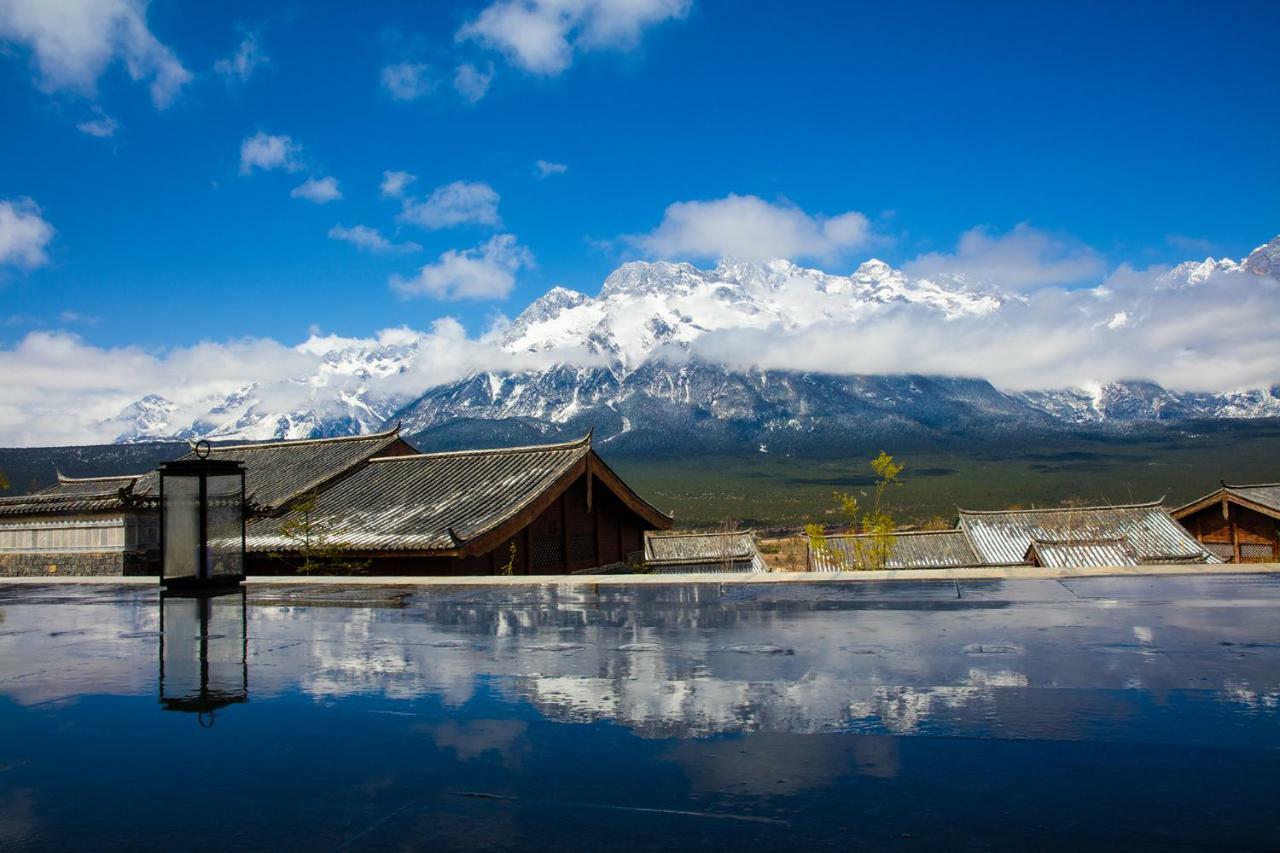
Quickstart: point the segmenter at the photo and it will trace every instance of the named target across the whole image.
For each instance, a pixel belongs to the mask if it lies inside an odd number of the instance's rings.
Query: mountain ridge
[[[386,332],[376,341],[311,338],[296,349],[318,358],[314,373],[271,385],[250,383],[196,406],[180,406],[160,393],[147,394],[120,412],[118,442],[197,438],[253,440],[367,433],[401,420],[409,434],[459,424],[515,423],[512,429],[551,432],[572,425],[595,426],[601,441],[660,444],[661,431],[685,441],[739,441],[766,446],[780,436],[906,431],[923,435],[960,431],[1123,429],[1135,423],[1222,418],[1280,417],[1280,386],[1212,392],[1175,392],[1141,379],[1017,392],[1004,392],[985,379],[916,373],[866,374],[726,367],[697,352],[708,336],[728,332],[803,333],[821,323],[857,324],[889,306],[906,306],[946,320],[980,318],[1033,299],[956,274],[914,276],[873,258],[844,276],[781,261],[755,262],[722,261],[711,270],[673,261],[632,261],[607,276],[596,297],[557,286],[535,300],[495,337],[510,369],[478,369],[453,381],[415,388],[412,373],[426,350],[425,336],[406,329]],[[1215,276],[1276,276],[1280,271],[1279,236],[1240,261],[1207,259],[1179,264],[1156,279],[1157,288],[1196,289]],[[1125,324],[1129,316],[1121,310],[1111,322]]]

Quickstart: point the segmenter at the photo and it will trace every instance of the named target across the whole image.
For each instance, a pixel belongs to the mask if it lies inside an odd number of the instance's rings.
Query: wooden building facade
[[[1229,485],[1224,483],[1221,488],[1173,511],[1173,516],[1206,548],[1226,563],[1280,562],[1280,484]]]
[[[672,520],[638,496],[594,453],[590,435],[572,442],[512,448],[403,455],[371,459],[313,496],[309,505],[254,518],[247,527],[248,569],[251,574],[273,574],[307,565],[310,570],[381,575],[543,575],[571,573],[618,565],[642,550],[645,531],[670,528]]]

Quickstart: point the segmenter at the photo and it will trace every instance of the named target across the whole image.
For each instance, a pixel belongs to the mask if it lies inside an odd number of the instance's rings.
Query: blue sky
[[[1208,255],[1238,257],[1280,232],[1280,63],[1273,43],[1280,16],[1278,3],[884,4],[566,0],[479,0],[464,3],[264,4],[91,1],[68,22],[52,0],[0,1],[0,192],[11,217],[0,216],[0,345],[13,346],[34,330],[68,329],[95,346],[159,348],[255,335],[296,344],[312,329],[352,336],[403,323],[419,329],[448,314],[475,332],[500,313],[511,317],[554,283],[594,293],[605,275],[625,259],[662,256],[706,262],[740,242],[697,217],[759,215],[763,229],[790,222],[805,233],[768,247],[838,273],[873,255],[901,265],[930,252],[946,256],[976,226],[998,241],[1028,228],[1051,237],[1057,252],[1146,266]],[[308,180],[334,179],[340,198],[324,201],[291,195]],[[379,189],[388,170],[417,176],[397,196]],[[382,249],[353,244],[357,226],[378,231]]]

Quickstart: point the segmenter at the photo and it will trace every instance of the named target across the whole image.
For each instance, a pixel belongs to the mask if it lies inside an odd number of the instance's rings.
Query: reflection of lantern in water
[[[162,584],[169,589],[234,585],[244,578],[244,466],[237,461],[208,459],[209,444],[202,441],[197,448],[198,459],[163,463],[159,470],[160,477]]]
[[[159,689],[161,702],[165,709],[199,713],[202,726],[212,725],[214,711],[228,705],[248,701],[247,638],[247,617],[244,591],[236,590],[222,595],[161,593],[161,645]]]

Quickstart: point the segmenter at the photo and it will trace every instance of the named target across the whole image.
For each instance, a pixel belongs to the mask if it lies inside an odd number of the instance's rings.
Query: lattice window
[[[1224,561],[1231,561],[1234,557],[1234,549],[1231,543],[1207,542],[1204,545],[1207,550]]]
[[[569,538],[569,562],[576,563],[595,560],[595,537],[593,529],[585,532],[572,534]]]
[[[1269,562],[1273,560],[1273,546],[1269,543],[1243,543],[1240,545],[1241,559],[1242,562]]]
[[[557,568],[562,566],[561,541],[559,536],[553,537],[539,537],[534,539],[531,548],[531,564],[534,571]]]

